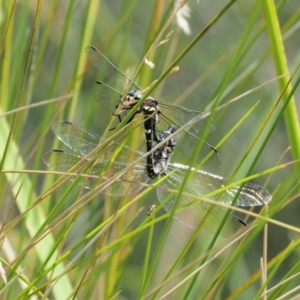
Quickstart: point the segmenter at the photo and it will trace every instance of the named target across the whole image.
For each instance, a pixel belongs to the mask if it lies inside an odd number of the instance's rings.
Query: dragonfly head
[[[140,94],[137,90],[133,89],[129,91],[127,95],[127,98],[130,98],[134,100],[138,101],[142,98],[142,94]]]
[[[137,90],[133,89],[127,93],[127,94],[125,98],[124,99],[122,95],[120,95],[120,100],[118,104],[117,106],[116,104],[116,110],[114,113],[114,115],[119,115],[128,110],[132,109],[136,104],[142,98],[142,94],[140,94]]]

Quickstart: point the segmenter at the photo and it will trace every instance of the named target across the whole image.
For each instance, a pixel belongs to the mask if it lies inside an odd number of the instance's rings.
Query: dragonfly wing
[[[250,207],[255,206],[260,206],[268,203],[272,200],[272,196],[268,190],[261,186],[250,182],[247,183],[246,182],[240,192],[239,196],[235,205],[240,206],[246,206]],[[226,190],[227,197],[230,202],[231,198],[231,202],[238,191],[240,186],[236,186]]]
[[[187,131],[197,136],[202,132],[208,120],[204,113],[199,111],[191,110],[187,109],[183,107],[172,104],[166,103],[159,101],[159,108],[161,112],[160,117],[165,120],[165,122],[170,125],[174,125],[177,128],[179,128],[187,123],[193,119],[197,117],[203,116],[203,118],[198,121],[194,123],[189,127],[187,127]],[[209,128],[209,132],[214,131],[214,124],[212,121]]]
[[[62,150],[53,150],[44,154],[43,160],[51,169],[56,171],[67,172],[72,168],[72,172],[77,172],[85,174],[97,176],[97,178],[85,176],[80,180],[80,184],[83,184],[86,189],[91,189],[102,184],[101,183],[116,174],[120,172],[127,166],[128,162],[117,160],[111,163],[105,158],[95,164],[91,161],[84,158],[83,156],[72,153],[65,152]],[[143,188],[139,183],[142,182],[147,182],[148,178],[145,174],[145,167],[136,163],[131,170],[123,174],[105,189],[105,192],[110,195],[121,196],[138,192]]]
[[[101,80],[103,80],[114,89],[120,92],[122,92],[124,88],[125,84],[125,78],[126,78],[125,74],[110,62],[102,53],[92,46],[88,46],[86,49],[86,53],[90,61],[94,66],[98,70],[102,76]],[[127,83],[129,88],[130,89],[141,90],[139,86],[129,79]]]
[[[207,167],[214,167],[219,165],[220,163],[220,158],[219,153],[213,146],[208,143],[204,141],[203,140],[202,145],[200,151],[198,154],[196,162],[197,164],[202,163],[202,166]],[[192,159],[193,158],[195,149],[200,142],[199,138],[188,132],[183,131],[178,133],[178,138],[176,146],[179,148],[183,155],[190,159]]]
[[[53,124],[52,129],[57,137],[67,146],[76,152],[82,155],[86,155],[96,148],[100,142],[100,138],[99,136],[80,127],[70,122],[66,121],[59,121]]]
[[[46,165],[50,167],[50,169],[55,170],[53,171],[67,172],[76,165],[77,167],[73,169],[75,173],[76,172],[81,169],[86,165],[88,165],[89,161],[84,159],[84,157],[82,156],[71,153],[65,152],[62,150],[53,150],[48,152],[43,155],[43,160]],[[94,186],[97,179],[91,178],[83,178],[80,183],[80,184],[84,184],[85,189],[90,189]],[[95,165],[94,170],[96,171],[97,167]],[[92,170],[90,173],[93,174]]]
[[[117,143],[113,143],[107,146],[101,153],[97,154],[96,161],[90,162],[91,157],[85,159],[84,157],[97,147],[100,142],[99,136],[67,121],[56,122],[53,126],[53,131],[62,142],[77,153],[68,153],[61,150],[56,150],[45,154],[43,160],[52,170],[68,172],[74,165],[78,165],[77,171],[90,164],[90,168],[87,168],[88,174],[109,178],[122,171],[131,163],[133,163],[132,168],[125,173],[121,175],[119,179],[109,187],[108,193],[112,195],[124,195],[127,193],[132,193],[138,191],[142,188],[139,182],[147,182],[148,178],[145,171],[145,166],[133,162],[143,154],[138,151],[133,150],[126,146],[120,147]],[[95,185],[98,179],[91,178],[86,180],[84,184],[86,188],[90,188]]]
[[[181,195],[177,206],[177,209],[183,208],[176,213],[175,218],[192,228],[197,228],[201,224],[201,228],[210,233],[215,233],[226,214],[226,209],[223,209],[217,206],[212,206],[212,205],[185,195]],[[157,191],[159,201],[161,202],[168,198],[166,205],[164,206],[165,210],[169,212],[173,210],[178,195],[170,193],[167,189],[177,189],[183,181],[184,177],[180,174],[174,173],[169,177],[165,179],[165,180]],[[227,218],[225,224],[221,230],[220,235],[225,237],[229,236],[247,225],[240,219],[231,214]],[[194,188],[190,189],[188,184],[185,188],[185,192],[193,194]]]
[[[173,125],[178,131],[176,135],[177,145],[183,155],[190,159],[193,157],[194,151],[201,139],[198,138],[203,130],[207,119],[204,118],[185,130],[178,130],[184,125],[192,119],[202,114],[201,112],[197,111],[189,110],[179,106],[162,103],[160,101],[159,106],[160,112],[157,126],[158,130],[165,130],[169,125]],[[220,162],[219,154],[215,148],[207,142],[203,141],[202,146],[200,152],[198,156],[197,163],[201,162],[210,155],[203,165],[206,166],[217,166]],[[214,130],[213,125],[210,125],[210,131]]]
[[[197,170],[193,175],[189,181],[189,186],[193,188],[197,195],[205,195],[222,188],[226,185],[226,181],[224,177],[200,170]],[[238,197],[235,203],[236,206],[261,206],[271,201],[272,197],[270,193],[264,187],[248,182],[242,188]],[[212,199],[228,204],[232,204],[233,201],[240,187],[241,186],[237,185],[211,197]]]
[[[91,89],[91,91],[94,97],[99,103],[102,106],[108,111],[113,114],[116,110],[116,108],[120,102],[122,98],[122,94],[116,90],[107,85],[106,84],[99,81],[96,81],[93,85]]]

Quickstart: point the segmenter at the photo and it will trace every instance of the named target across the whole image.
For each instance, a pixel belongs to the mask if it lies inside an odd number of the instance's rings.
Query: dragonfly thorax
[[[166,139],[170,135],[176,131],[176,130],[175,126],[171,125],[170,124],[168,130],[164,131],[157,135],[157,139],[158,141],[162,141]],[[172,149],[176,144],[176,140],[175,138],[170,138],[166,144],[166,146],[171,148],[171,152],[172,150]]]
[[[141,109],[144,113],[149,115],[155,112],[159,112],[159,108],[158,103],[157,101],[150,97],[144,101],[144,102],[141,107]]]

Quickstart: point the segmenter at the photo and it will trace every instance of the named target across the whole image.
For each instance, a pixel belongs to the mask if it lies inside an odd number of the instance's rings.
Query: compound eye
[[[133,89],[134,90],[130,90],[128,93],[129,96],[133,97],[136,93],[137,91]]]

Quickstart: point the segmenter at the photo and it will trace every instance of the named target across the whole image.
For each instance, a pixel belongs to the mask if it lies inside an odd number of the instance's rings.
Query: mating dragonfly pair
[[[178,106],[157,101],[150,97],[140,104],[142,97],[141,88],[129,79],[117,68],[101,53],[95,47],[87,47],[86,51],[90,61],[102,75],[105,82],[97,81],[93,84],[92,92],[95,98],[121,120],[121,116],[138,104],[139,106],[129,122],[139,113],[144,114],[144,124],[147,150],[146,167],[138,161],[144,153],[125,146],[121,146],[112,141],[101,148],[99,136],[67,121],[56,122],[52,128],[57,137],[73,151],[53,150],[44,155],[43,160],[51,169],[59,171],[77,170],[82,171],[85,167],[91,176],[83,180],[84,188],[91,189],[101,184],[101,179],[108,178],[120,173],[119,178],[106,188],[105,193],[115,196],[122,196],[136,193],[144,187],[140,183],[146,183],[151,179],[164,177],[157,189],[158,200],[164,203],[165,210],[169,212],[176,208],[175,217],[183,223],[193,228],[200,226],[207,231],[214,233],[218,228],[222,220],[227,217],[219,235],[228,236],[246,225],[245,222],[232,214],[226,216],[226,210],[217,205],[212,205],[204,201],[197,200],[191,195],[202,198],[220,189],[222,192],[215,194],[209,198],[229,205],[233,203],[238,206],[259,206],[268,203],[272,198],[269,192],[261,186],[251,183],[247,183],[241,188],[237,186],[229,188],[224,191],[225,181],[223,177],[205,171],[193,169],[179,163],[171,163],[170,159],[174,147],[178,147],[186,157],[191,158],[195,148],[199,141],[198,136],[205,125],[205,119],[201,120],[187,130],[178,130],[192,119],[199,116],[200,112],[186,109]],[[219,159],[218,151],[203,140],[198,162],[209,156],[209,164],[216,164]],[[179,190],[189,170],[192,172],[179,199],[177,200],[178,193],[169,191]],[[95,157],[89,154],[100,148]],[[131,89],[126,93],[126,85]],[[127,171],[122,171],[130,165]]]

